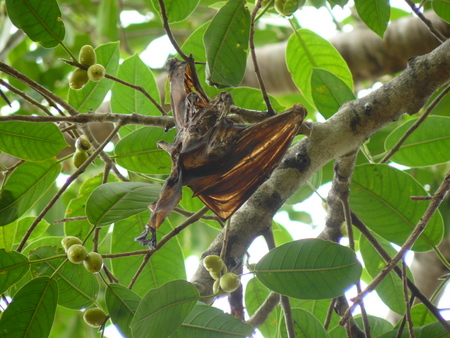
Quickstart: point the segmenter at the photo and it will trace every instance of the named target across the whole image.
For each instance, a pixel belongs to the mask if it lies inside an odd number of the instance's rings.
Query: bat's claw
[[[133,240],[139,243],[143,246],[147,246],[151,250],[155,250],[156,248],[157,241],[156,240],[156,229],[148,225],[147,225],[144,231],[137,237]],[[148,239],[147,240],[147,235],[148,235],[150,231],[151,235],[152,236]]]

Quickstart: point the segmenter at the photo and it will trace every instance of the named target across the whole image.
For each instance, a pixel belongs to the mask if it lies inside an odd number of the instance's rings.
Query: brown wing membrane
[[[154,248],[156,244],[155,231],[178,203],[181,198],[182,185],[188,185],[194,192],[194,196],[198,196],[211,210],[224,220],[230,217],[257,189],[276,167],[298,131],[306,115],[306,111],[303,106],[297,105],[282,114],[274,116],[264,121],[251,126],[237,125],[227,122],[226,117],[233,102],[230,93],[223,92],[210,102],[196,89],[187,63],[172,58],[167,65],[171,87],[171,104],[177,130],[177,135],[173,143],[159,142],[158,146],[171,154],[172,170],[163,186],[158,200],[149,207],[153,212],[146,229],[135,241]],[[150,231],[151,239],[145,239]]]

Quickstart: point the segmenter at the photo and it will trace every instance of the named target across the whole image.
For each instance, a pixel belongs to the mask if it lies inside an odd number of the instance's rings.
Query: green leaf
[[[124,337],[132,337],[131,332],[130,325],[141,299],[136,293],[122,285],[118,284],[108,284],[106,290],[105,299],[109,315],[113,323]]]
[[[437,321],[437,319],[424,304],[420,303],[421,304],[414,305],[411,309],[411,318],[414,325],[415,326],[421,326],[432,323]]]
[[[314,192],[314,191],[318,189],[322,183],[322,169],[320,169],[310,178],[308,179],[307,183],[303,185],[288,199],[286,203],[289,205],[293,205],[302,202],[311,196]]]
[[[151,127],[143,127],[129,134],[117,143],[115,150],[115,157],[117,164],[128,170],[140,173],[149,174],[168,174],[171,169],[171,162],[170,155],[163,150],[158,148],[156,145],[158,141],[162,140],[169,143],[173,141],[176,135],[176,130],[173,129],[168,132],[164,132],[163,128]]]
[[[95,275],[87,271],[82,264],[74,264],[62,258],[58,259],[54,259],[39,263],[33,263],[31,271],[34,276],[52,276],[58,285],[59,293],[58,304],[67,308],[74,309],[80,309],[91,306],[95,300],[99,291],[99,285]],[[41,246],[29,252],[30,261],[52,257],[56,255],[62,255],[64,251],[61,246],[57,247],[53,246]]]
[[[57,126],[53,123],[38,123],[14,121],[0,123],[0,150],[11,155],[21,159],[33,161],[40,161],[45,160],[57,155],[63,149],[68,146],[62,134]]]
[[[111,109],[113,113],[126,114],[130,114],[134,113],[144,115],[160,115],[160,112],[151,101],[140,92],[132,88],[116,82],[112,87],[111,104]],[[158,88],[152,72],[147,65],[144,64],[137,54],[127,59],[119,66],[118,77],[123,80],[131,84],[142,87],[156,102],[160,103],[160,97]],[[121,136],[124,136],[123,131],[126,128],[134,130],[139,126],[125,126],[121,131]]]
[[[312,97],[315,105],[320,113],[326,118],[328,118],[338,111],[342,104],[348,101],[354,100],[356,97],[352,91],[345,82],[327,70],[313,67],[311,79],[311,83]]]
[[[130,328],[134,337],[146,337],[150,331],[153,337],[166,337],[172,334],[181,324],[190,313],[194,307],[199,297],[199,293],[196,287],[192,284],[183,280],[174,280],[148,292],[142,300],[138,307]]]
[[[449,334],[446,329],[440,322],[435,322],[430,324],[418,327],[413,327],[414,336],[417,338],[443,337],[449,337]],[[377,338],[398,338],[398,329],[391,331],[381,335],[377,336]],[[408,329],[403,329],[403,334],[402,332],[401,338],[407,338],[411,337],[409,333]]]
[[[65,33],[65,29],[63,21],[61,19],[61,13],[56,0],[35,0],[31,1],[27,0],[7,0],[6,3],[8,15],[11,21],[17,28],[22,29],[29,38],[46,48],[51,48],[57,46],[64,39]]]
[[[204,44],[206,49],[207,63],[207,69],[206,69],[208,80],[211,84],[220,87],[238,86],[242,80],[245,72],[248,50],[250,27],[250,14],[245,0],[229,0],[217,13],[212,20],[204,35]]]
[[[108,79],[104,79],[99,82],[90,81],[80,90],[69,89],[68,103],[80,113],[86,113],[90,111],[94,111],[98,109],[102,103],[106,95],[113,85],[113,81]],[[119,60],[119,45],[118,41],[113,43],[107,43],[99,46],[95,49],[97,57],[97,62],[105,67],[106,73],[113,76],[117,75]]]
[[[199,302],[193,309],[189,315],[171,337],[174,338],[178,337],[182,338],[187,337],[205,338],[210,337],[247,337],[251,336],[254,330],[250,324],[245,324],[239,319],[219,309]]]
[[[45,192],[51,187],[61,170],[61,165],[53,159],[41,162],[25,162],[18,166],[12,173],[7,180],[1,191],[0,206],[0,213],[2,216],[0,219],[0,226],[8,224],[19,218],[38,201]]]
[[[229,92],[231,93],[236,106],[243,108],[251,109],[256,110],[268,110],[263,98],[261,90],[255,88],[243,87],[239,87],[237,88],[232,88]],[[269,95],[270,100],[276,112],[282,112],[287,109],[277,101],[273,96]]]
[[[383,38],[385,32],[389,21],[390,15],[390,5],[389,0],[355,0],[355,4],[358,14],[363,21],[368,27],[382,38]]]
[[[436,1],[438,0],[433,0],[432,3],[432,7],[436,14],[440,17],[447,22],[450,22],[450,3],[446,0],[442,0]]]
[[[256,311],[264,302],[270,292],[255,276],[254,278],[250,279],[245,289],[245,306],[249,315],[252,316]],[[276,307],[269,315],[262,325],[257,329],[262,333],[264,337],[279,337],[280,323],[280,319],[282,316],[281,308]]]
[[[330,72],[340,79],[353,91],[353,82],[352,75],[345,61],[332,44],[315,33],[307,29],[300,29],[290,36],[288,42],[286,52],[286,59],[288,68],[296,85],[309,102],[313,102],[311,83],[311,78],[314,67],[326,70]]]
[[[377,286],[376,291],[383,302],[393,311],[399,314],[403,314],[406,309],[404,300],[403,285],[402,281],[395,272],[391,271],[387,277],[381,281],[381,283]],[[360,240],[360,251],[364,261],[365,267],[372,278],[375,278],[384,267],[386,263],[367,239],[361,235]],[[395,256],[396,252],[389,242],[377,236],[380,243],[392,258]]]
[[[34,221],[35,221],[36,217],[24,217],[11,224],[17,223],[17,230],[15,236],[14,243],[19,243]],[[43,218],[34,229],[28,239],[29,241],[33,241],[42,235],[49,227],[49,223]]]
[[[177,279],[186,279],[185,266],[183,254],[177,236],[165,244],[158,252],[158,254],[152,256],[148,264],[146,264],[142,272],[133,287],[133,291],[140,296],[144,295],[150,290],[160,286],[169,281]],[[149,218],[149,212],[147,211],[115,223],[112,235],[111,246],[113,253],[138,251],[144,248],[134,240],[143,230]],[[142,263],[143,256],[134,255],[134,256],[116,258],[112,260],[112,269],[114,274],[124,285],[128,285],[132,279],[134,274],[129,271],[136,271]],[[165,221],[160,227],[157,232],[157,239],[159,240],[165,235],[173,230],[168,221]]]
[[[436,116],[429,116],[405,141],[391,159],[392,161],[406,166],[415,167],[419,167],[435,165],[450,161],[450,135],[448,131],[450,130],[450,117]],[[385,149],[389,150],[404,136],[406,132],[418,119],[412,119],[401,125],[388,135],[385,142]]]
[[[0,249],[5,249],[8,251],[12,249],[16,235],[17,227],[17,221],[0,227]]]
[[[96,27],[99,34],[107,40],[110,41],[114,41],[118,40],[118,34],[119,30],[118,23],[120,19],[119,15],[118,4],[116,1],[105,0],[101,0],[100,4],[98,8],[97,21]]]
[[[272,250],[261,259],[256,266],[256,276],[265,286],[274,291],[287,296],[302,299],[323,299],[341,296],[349,287],[357,282],[361,274],[362,268],[358,261],[354,252],[348,248],[333,242],[316,239],[305,239],[285,244]]]
[[[184,0],[164,0],[164,2],[166,9],[168,20],[169,23],[173,23],[182,21],[188,18],[196,8],[200,0],[192,0],[188,1]],[[154,6],[160,13],[160,8],[157,0],[152,0]]]
[[[133,182],[122,182],[118,183],[107,183],[100,186],[94,190],[88,199],[86,205],[86,215],[90,223],[97,226],[105,226],[139,213],[148,209],[149,205],[158,198],[160,190],[160,186],[152,184]]]
[[[393,329],[394,327],[390,322],[385,319],[370,315],[368,315],[368,319],[370,328],[370,332],[373,337],[377,337],[382,334],[388,331]],[[360,314],[354,318],[361,329],[362,328],[364,327],[363,320]]]
[[[48,338],[55,316],[58,297],[58,289],[56,281],[47,277],[41,277],[32,280],[21,288],[14,296],[14,301],[10,303],[0,319],[0,332],[2,337],[9,337],[14,338],[19,337]]]
[[[427,194],[423,187],[413,178],[408,174],[399,170],[383,164],[364,164],[355,168],[351,184],[350,205],[352,209],[363,222],[373,231],[387,240],[401,246],[411,233],[427,208],[429,202],[421,201],[412,201],[409,196],[423,196]],[[412,251],[428,251],[441,242],[444,231],[442,218],[438,210],[431,219],[425,230],[413,246]]]
[[[316,317],[309,312],[303,309],[297,308],[292,308],[292,315],[294,322],[294,330],[297,338],[328,338],[329,336],[323,326]],[[286,337],[288,336],[284,319],[283,317],[281,328],[281,337]]]
[[[27,257],[17,252],[7,252],[3,249],[0,249],[0,294],[6,291],[9,287],[17,282],[28,272],[30,267]]]

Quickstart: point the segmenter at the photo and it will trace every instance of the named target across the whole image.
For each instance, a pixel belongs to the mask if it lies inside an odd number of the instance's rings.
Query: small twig
[[[406,263],[403,256],[402,261],[402,272],[403,276],[402,280],[403,284],[403,289],[405,302],[406,310],[405,316],[408,323],[408,326],[410,338],[415,338],[415,335],[413,329],[413,323],[411,315],[411,307],[409,299],[407,281],[407,274]]]
[[[447,40],[445,36],[438,30],[436,29],[430,20],[426,18],[422,12],[417,8],[412,0],[405,0],[406,3],[410,6],[413,11],[425,24],[429,29],[432,34],[442,43],[446,41]]]
[[[428,201],[432,199],[432,196],[410,196],[410,199],[414,201]]]
[[[41,212],[35,219],[26,232],[18,246],[16,251],[19,252],[23,249],[29,237],[43,218],[60,197],[67,189],[85,170],[88,166],[97,156],[116,134],[122,126],[120,123],[119,123],[103,142],[89,157],[66,181]]]
[[[251,56],[255,71],[256,76],[265,102],[267,107],[269,116],[275,115],[275,112],[268,96],[266,88],[260,72],[258,63],[255,50],[254,37],[255,31],[255,27],[254,29],[256,15],[259,10],[261,6],[262,0],[258,0],[255,4],[255,6],[251,14],[250,38],[249,39]]]
[[[80,221],[85,220],[88,218],[85,216],[78,216],[76,217],[72,217],[64,218],[59,220],[55,220],[53,223],[53,224],[66,223],[64,222]]]
[[[145,256],[140,266],[133,277],[128,287],[129,289],[133,289],[132,288],[153,254],[165,245],[168,241],[179,233],[188,226],[201,218],[209,209],[209,208],[205,206],[197,212],[167,234],[159,241],[158,241],[155,250],[145,250],[143,251],[148,252]],[[107,257],[108,255],[103,256],[111,259],[112,257]]]
[[[405,254],[407,250],[410,250],[413,245],[426,228],[431,218],[434,214],[444,198],[450,189],[450,170],[446,175],[445,179],[435,193],[427,209],[408,238],[395,256],[387,264],[382,270],[365,289],[365,290],[360,293],[353,299],[354,303],[347,310],[341,321],[344,325],[354,308],[362,301],[366,294],[374,290],[379,284],[396,266]]]
[[[226,256],[228,244],[228,239],[230,228],[230,218],[226,221],[224,232],[225,230],[223,244],[221,249],[220,256],[223,262],[226,262]]]
[[[432,111],[437,105],[447,94],[450,90],[450,85],[447,86],[433,101],[427,108],[420,118],[410,127],[400,139],[397,143],[384,157],[379,163],[388,163],[389,159],[399,150],[401,146],[406,140],[425,120]]]
[[[336,303],[336,298],[333,298],[328,309],[324,324],[324,326],[323,324],[325,330],[328,331],[329,326],[331,322],[332,316],[334,312],[334,307]]]
[[[58,107],[52,103],[55,102],[65,109],[70,115],[76,115],[80,113],[65,101],[41,85],[19,72],[15,69],[9,66],[2,62],[0,62],[0,71],[10,75],[29,86],[29,87],[33,89],[40,94],[48,101],[50,105],[54,106],[60,113],[62,113]]]

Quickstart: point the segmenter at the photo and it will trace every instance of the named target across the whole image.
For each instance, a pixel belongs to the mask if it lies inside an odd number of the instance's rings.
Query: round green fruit
[[[220,288],[227,293],[229,293],[233,292],[238,288],[240,284],[240,280],[238,276],[236,274],[232,273],[225,273],[220,279]]]
[[[90,252],[87,257],[83,262],[84,267],[90,272],[93,273],[97,273],[101,270],[103,265],[103,261],[102,257],[99,253],[95,252]]]
[[[73,162],[75,167],[78,168],[89,158],[89,154],[85,151],[76,151],[73,157]]]
[[[89,326],[97,328],[102,326],[106,321],[107,320],[107,316],[103,310],[99,308],[90,308],[85,311],[83,317],[84,320]]]
[[[67,256],[69,260],[73,263],[77,264],[81,264],[87,257],[88,253],[86,249],[83,245],[79,244],[73,244],[67,251]]]
[[[100,64],[95,64],[91,66],[90,66],[87,72],[88,73],[88,77],[91,81],[98,82],[102,80],[105,76],[106,72],[105,68]]]
[[[85,135],[81,135],[76,141],[75,145],[78,151],[88,151],[91,147],[91,145],[89,141]]]
[[[275,0],[275,2],[274,6],[276,11],[281,15],[287,17],[291,16],[298,9],[303,6],[306,1],[307,0]]]
[[[89,80],[87,71],[80,68],[76,68],[72,74],[70,78],[69,83],[71,89],[78,90],[82,88]]]
[[[79,62],[83,65],[88,66],[88,67],[93,65],[96,64],[96,53],[93,47],[89,45],[85,45],[80,49],[79,58]]]
[[[65,236],[61,241],[61,243],[65,250],[67,252],[69,248],[73,245],[78,244],[82,244],[82,242],[78,237],[72,236]]]
[[[210,255],[205,257],[203,261],[203,265],[208,272],[220,273],[225,265],[223,261],[219,256],[215,255]]]

